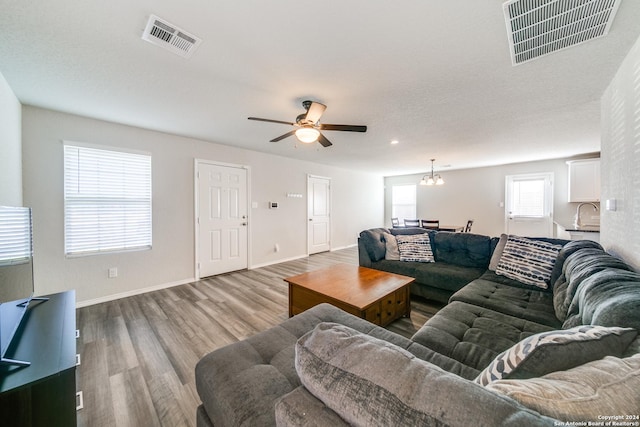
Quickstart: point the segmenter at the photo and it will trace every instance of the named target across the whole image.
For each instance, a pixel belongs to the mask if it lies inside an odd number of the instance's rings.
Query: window
[[[417,219],[416,206],[416,185],[398,185],[392,187],[392,218],[399,218],[400,224],[402,224],[404,219]]]
[[[30,262],[32,253],[31,218],[31,212],[30,208],[15,207],[0,207],[0,266],[16,265]]]
[[[528,217],[541,217],[545,216],[545,178],[533,178],[531,179],[513,179],[511,183],[511,202],[509,207],[510,211],[513,216]]]
[[[117,251],[151,249],[152,235],[151,159],[150,155],[100,149],[85,146],[65,145],[64,150],[65,249],[65,255],[82,255]]]

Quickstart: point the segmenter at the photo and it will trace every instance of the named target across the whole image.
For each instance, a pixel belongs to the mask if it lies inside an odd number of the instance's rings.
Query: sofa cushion
[[[505,395],[540,413],[561,420],[579,420],[598,422],[609,420],[602,417],[609,415],[623,416],[619,421],[637,423],[638,418],[624,418],[625,415],[637,415],[640,402],[640,354],[624,359],[609,357],[595,361],[564,371],[555,372],[542,377],[523,380],[501,380],[487,385],[488,389]]]
[[[519,281],[523,283],[539,287],[545,289],[549,287],[549,283],[554,264],[561,246],[549,243],[511,235],[508,238],[496,270],[496,274],[502,275]]]
[[[585,279],[600,271],[610,268],[631,271],[631,268],[621,260],[612,256],[601,249],[593,247],[584,247],[574,251],[566,257],[563,265],[562,272],[554,287],[554,308],[559,319],[565,320],[568,314],[569,308],[578,289]]]
[[[443,262],[464,267],[479,268],[486,269],[488,265],[491,254],[491,239],[487,236],[469,233],[438,232],[433,236],[436,262]]]
[[[427,262],[434,262],[434,257],[432,252],[430,239],[428,234],[424,233],[423,234],[409,235],[400,235],[396,236],[397,245],[400,257],[400,261]]]
[[[631,328],[620,328],[616,327],[608,328],[600,326],[580,326],[566,330],[555,330],[534,335],[523,340],[499,355],[474,381],[480,384],[485,385],[498,380],[509,378],[531,378],[541,376],[551,372],[569,369],[591,361],[600,359],[608,355],[621,356],[638,332]]]
[[[293,427],[322,427],[326,426],[337,427],[348,427],[349,425],[343,419],[320,400],[308,392],[306,388],[300,386],[276,401],[275,406],[275,413],[276,425],[280,427],[290,426]]]
[[[430,319],[413,335],[412,340],[434,351],[458,361],[473,369],[478,373],[492,362],[495,358],[499,354],[525,338],[540,332],[552,330],[553,328],[537,323],[507,315],[493,310],[458,301],[453,301],[442,309]]]
[[[492,271],[487,271],[479,278],[474,280],[452,295],[449,301],[460,301],[497,311],[508,315],[542,324],[558,330],[562,324],[556,317],[552,302],[553,297],[552,293],[542,289],[521,284],[522,283],[497,275]]]
[[[471,281],[481,276],[485,270],[481,268],[462,267],[442,262],[427,263],[413,262],[402,262],[386,260],[382,260],[372,263],[371,268],[412,277],[416,279],[416,286],[427,286],[454,292],[460,289]]]
[[[569,307],[567,316],[562,328],[570,328],[579,324],[590,324],[594,325],[630,327],[640,331],[640,277],[640,273],[618,269],[608,268],[597,272],[584,279],[576,292]]]
[[[314,330],[300,339],[296,346],[296,368],[304,387],[348,423],[357,426],[435,425],[535,425],[551,421],[540,416],[513,401],[423,361],[394,345],[365,335],[342,325],[326,323],[318,325]],[[454,398],[458,407],[464,407],[465,411],[451,408],[450,403]]]

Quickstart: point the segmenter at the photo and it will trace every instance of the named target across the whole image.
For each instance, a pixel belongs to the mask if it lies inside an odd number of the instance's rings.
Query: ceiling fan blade
[[[367,126],[359,125],[348,125],[326,124],[321,124],[320,127],[321,130],[340,131],[363,132],[367,132]]]
[[[307,120],[315,124],[319,120],[323,113],[327,109],[326,105],[316,102],[312,102],[309,108],[305,117]]]
[[[295,134],[296,130],[292,130],[292,131],[286,133],[282,135],[271,140],[269,141],[272,142],[277,142],[279,141]]]
[[[318,142],[324,147],[328,147],[332,145],[332,144],[324,135],[320,134],[318,138]]]
[[[253,117],[248,117],[249,120],[253,120],[267,122],[284,124],[291,125],[296,125],[292,122],[289,122],[276,120],[268,119]]]

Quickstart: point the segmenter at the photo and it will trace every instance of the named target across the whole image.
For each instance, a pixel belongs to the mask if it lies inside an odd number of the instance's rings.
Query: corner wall
[[[0,72],[0,205],[7,206],[23,206],[22,183],[22,166],[21,105],[17,98],[2,74]]]
[[[640,55],[640,37],[628,54],[603,96],[601,102],[602,132],[602,187],[601,242],[608,251],[622,258],[636,269],[640,270]],[[606,211],[605,206],[606,199],[616,199],[617,211]]]
[[[79,302],[90,303],[151,289],[192,281],[195,273],[194,202],[194,158],[248,166],[251,170],[250,195],[258,207],[250,210],[250,267],[306,256],[307,216],[307,173],[332,178],[332,249],[354,245],[361,230],[382,225],[383,219],[383,177],[376,176],[237,148],[33,107],[26,105],[23,110],[24,201],[33,208],[36,294],[45,294],[74,288]],[[153,250],[69,258],[64,256],[63,140],[142,150],[152,153],[153,217]],[[118,267],[118,277],[110,280],[107,273],[110,267]],[[278,210],[267,209],[267,201],[279,201]],[[286,198],[287,193],[302,193],[304,198]],[[280,248],[280,252],[273,251],[276,242]]]

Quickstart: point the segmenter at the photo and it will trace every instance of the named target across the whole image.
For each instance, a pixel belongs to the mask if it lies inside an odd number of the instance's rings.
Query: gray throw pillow
[[[343,325],[332,323],[320,323],[316,328],[299,339],[295,348],[295,368],[302,384],[307,390],[352,426],[441,426],[500,425],[509,419],[513,425],[541,425],[541,417],[513,401],[488,390],[481,386],[442,369],[389,342],[361,333]],[[453,399],[457,405],[450,405]]]
[[[497,267],[505,247],[507,240],[508,236],[509,235],[502,233],[491,258],[488,269],[492,271],[495,271]]]
[[[480,373],[475,382],[485,386],[495,381],[510,378],[533,378],[557,371],[569,369],[606,356],[621,356],[638,332],[632,328],[608,327],[588,325],[570,329],[549,331],[537,334],[524,339],[499,355]]]
[[[385,232],[383,235],[385,242],[386,249],[385,256],[385,260],[400,260],[400,256],[399,252],[397,239],[394,235]]]

